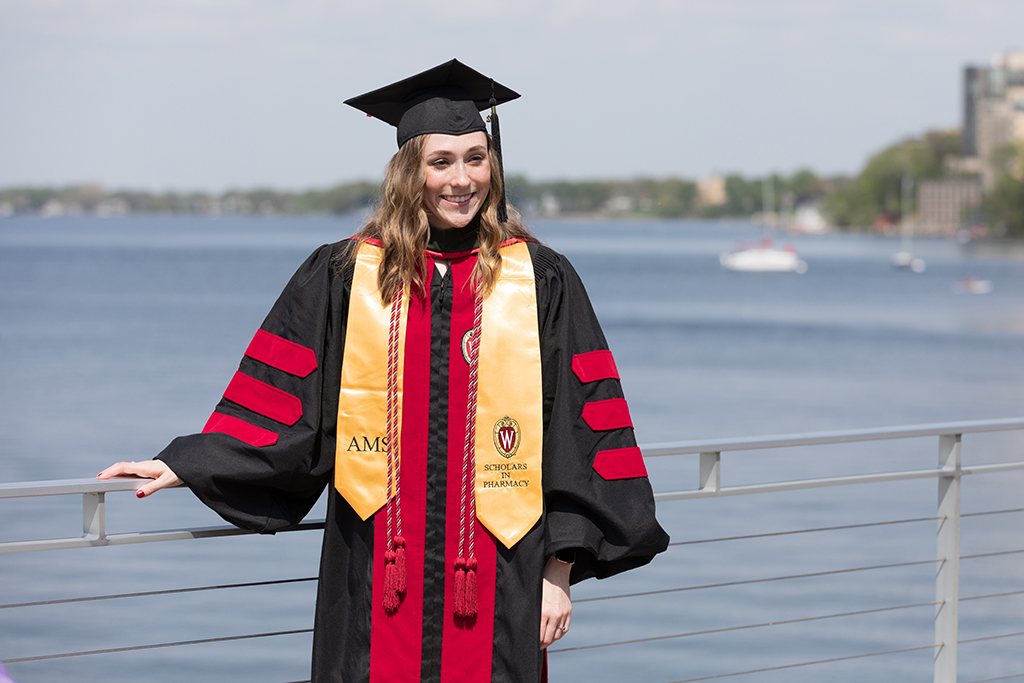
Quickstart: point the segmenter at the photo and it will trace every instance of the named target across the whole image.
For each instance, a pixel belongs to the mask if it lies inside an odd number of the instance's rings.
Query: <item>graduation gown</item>
[[[384,510],[363,521],[332,485],[341,369],[346,335],[359,330],[347,320],[355,239],[320,247],[298,269],[260,328],[203,433],[177,438],[159,455],[204,503],[235,525],[268,534],[301,521],[328,485],[329,491],[318,587],[312,659],[313,683],[539,682],[544,660],[539,644],[542,574],[546,558],[559,551],[576,550],[570,582],[609,576],[647,563],[667,546],[668,537],[655,520],[652,491],[635,440],[614,363],[583,286],[567,259],[544,245],[529,243],[536,284],[543,393],[543,517],[510,549],[498,542],[475,520],[479,612],[472,620],[453,614],[452,577],[459,530],[459,485],[462,465],[458,410],[450,406],[449,368],[461,361],[462,315],[452,307],[459,261],[477,259],[474,251],[445,255],[452,265],[443,276],[428,262],[427,295],[412,295],[408,324],[429,325],[430,348],[405,348],[406,371],[430,374],[404,401],[403,427],[420,429],[428,446],[418,452],[402,447],[401,502],[408,561],[408,589],[398,610],[390,614],[381,607],[385,541]]]

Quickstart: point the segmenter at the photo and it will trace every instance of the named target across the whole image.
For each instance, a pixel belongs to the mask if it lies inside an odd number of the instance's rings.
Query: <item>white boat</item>
[[[918,257],[915,257],[911,251],[901,250],[891,256],[891,262],[894,267],[909,270],[916,273],[920,273],[924,271],[926,267],[924,260]]]
[[[954,286],[954,291],[959,293],[976,294],[987,294],[991,292],[993,288],[993,283],[989,280],[985,280],[972,276],[966,276],[959,279]]]
[[[891,256],[891,262],[894,267],[918,273],[925,271],[926,265],[923,259],[914,256],[912,249],[914,230],[914,223],[910,216],[910,207],[913,195],[913,189],[914,179],[908,175],[904,175],[902,182],[902,195],[900,228],[901,238],[901,250]]]
[[[798,274],[804,274],[807,270],[807,264],[799,258],[794,247],[790,244],[782,249],[776,248],[770,237],[753,244],[740,244],[734,250],[720,253],[720,264],[725,269],[738,272],[794,272]]]

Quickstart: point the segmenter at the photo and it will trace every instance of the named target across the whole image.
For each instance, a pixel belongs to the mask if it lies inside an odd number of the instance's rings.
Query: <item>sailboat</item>
[[[766,237],[759,241],[751,243],[739,243],[732,251],[720,253],[720,263],[722,267],[728,270],[740,272],[794,272],[798,274],[804,274],[807,270],[807,264],[799,258],[794,247],[790,244],[782,249],[776,248],[772,237]]]
[[[807,264],[799,258],[795,249],[791,244],[781,249],[776,248],[772,237],[768,236],[754,243],[739,243],[730,251],[720,253],[720,264],[724,269],[739,272],[792,272],[803,275],[807,270]],[[774,212],[774,184],[769,176],[762,183],[764,227],[770,229],[766,217]]]
[[[926,265],[923,259],[914,256],[912,249],[914,224],[910,217],[910,207],[913,190],[913,177],[905,174],[902,179],[902,193],[900,229],[901,237],[901,250],[891,256],[891,262],[894,267],[921,274],[925,269]]]

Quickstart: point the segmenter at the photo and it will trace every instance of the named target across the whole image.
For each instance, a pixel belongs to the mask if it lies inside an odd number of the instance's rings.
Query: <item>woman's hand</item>
[[[101,479],[107,479],[118,476],[132,476],[150,479],[154,480],[141,486],[136,492],[137,497],[142,498],[164,488],[177,486],[183,484],[182,480],[173,472],[167,464],[159,460],[149,460],[140,462],[119,462],[107,468],[96,476]]]
[[[550,556],[546,563],[543,576],[540,639],[540,648],[544,649],[565,635],[569,628],[572,608],[570,598],[570,590],[569,581],[571,564],[557,560],[555,556]]]

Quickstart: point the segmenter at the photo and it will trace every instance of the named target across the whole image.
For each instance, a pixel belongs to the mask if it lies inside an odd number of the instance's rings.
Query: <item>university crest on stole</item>
[[[473,330],[472,328],[463,335],[461,342],[461,349],[463,357],[467,365],[471,365],[471,360],[470,345],[473,339]]]
[[[513,457],[520,446],[521,440],[521,432],[519,424],[516,420],[508,416],[504,416],[495,423],[493,430],[493,438],[494,444],[499,454],[506,459]]]

